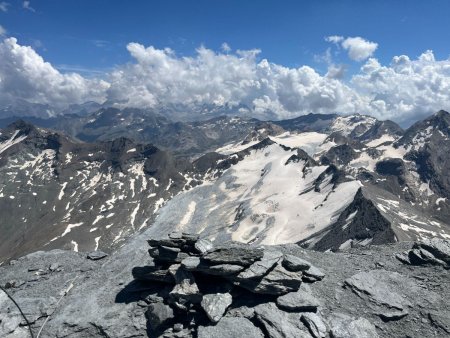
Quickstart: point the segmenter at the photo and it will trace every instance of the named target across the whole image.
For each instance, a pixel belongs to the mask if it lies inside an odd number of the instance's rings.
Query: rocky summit
[[[287,337],[341,338],[382,337],[447,337],[450,333],[450,305],[446,298],[450,277],[448,271],[450,241],[439,239],[351,249],[345,252],[321,252],[306,250],[296,245],[256,246],[233,242],[217,245],[197,235],[182,233],[172,233],[165,237],[148,239],[149,230],[131,240],[109,256],[101,252],[82,253],[58,250],[34,253],[15,260],[0,268],[0,285],[6,292],[0,292],[0,337],[30,337],[39,333],[41,337]],[[415,260],[417,250],[427,259]],[[11,300],[18,304],[23,315]]]

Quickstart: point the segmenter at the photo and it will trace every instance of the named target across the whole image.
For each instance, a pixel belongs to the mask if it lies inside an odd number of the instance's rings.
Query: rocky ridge
[[[404,252],[424,248],[440,261],[448,262],[449,241],[439,240],[352,249],[344,253],[324,253],[305,250],[296,245],[253,247],[233,242],[217,246],[195,235],[175,233],[161,239],[148,241],[150,258],[144,251],[148,232],[136,237],[110,256],[97,252],[87,254],[57,250],[31,254],[0,268],[0,283],[22,308],[35,335],[42,326],[42,337],[252,337],[444,337],[450,334],[450,306],[446,300],[446,289],[450,279],[446,265],[425,261],[414,265],[406,264],[398,258]],[[29,336],[27,324],[12,302],[0,291],[0,336],[9,338]]]

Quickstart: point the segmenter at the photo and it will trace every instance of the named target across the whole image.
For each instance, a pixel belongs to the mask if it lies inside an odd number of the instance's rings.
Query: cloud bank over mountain
[[[69,104],[76,103],[80,103],[91,100],[98,101],[104,101],[106,97],[106,91],[109,87],[108,83],[102,80],[93,80],[87,79],[76,73],[62,74],[49,63],[44,60],[32,47],[19,45],[16,38],[6,38],[0,45],[0,106],[13,102],[17,99],[25,100],[33,103],[46,104],[61,108]]]
[[[405,55],[395,56],[388,65],[382,65],[373,55],[379,45],[358,37],[348,38],[335,36],[326,38],[348,53],[349,59],[362,62],[360,70],[344,81],[341,76],[322,75],[310,66],[291,68],[276,64],[260,57],[260,50],[232,51],[228,45],[219,52],[203,47],[198,48],[195,55],[191,57],[178,56],[172,49],[158,49],[152,46],[147,47],[135,42],[126,45],[133,61],[119,66],[101,78],[87,78],[75,73],[62,73],[44,59],[31,47],[20,45],[14,37],[6,38],[0,44],[0,107],[10,104],[16,100],[26,100],[33,103],[47,104],[61,109],[70,104],[90,101],[105,102],[119,102],[123,105],[142,108],[179,104],[189,107],[208,105],[236,107],[236,111],[260,117],[268,116],[268,112],[280,118],[287,118],[309,113],[328,113],[333,112],[370,114],[382,119],[392,119],[402,123],[420,118],[440,109],[447,109],[450,105],[450,60],[436,60],[432,51],[427,51],[414,60]]]

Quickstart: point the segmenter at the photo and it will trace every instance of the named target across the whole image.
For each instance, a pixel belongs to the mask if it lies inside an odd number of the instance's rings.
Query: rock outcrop
[[[430,239],[426,239],[420,242],[416,242],[411,249],[402,253],[397,254],[396,257],[401,261],[406,264],[413,265],[439,265],[445,267],[446,269],[450,269],[450,241],[445,240],[437,238]]]

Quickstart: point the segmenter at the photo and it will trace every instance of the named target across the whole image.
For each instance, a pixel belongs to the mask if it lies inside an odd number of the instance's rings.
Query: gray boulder
[[[297,272],[298,271],[304,271],[310,269],[311,265],[312,264],[298,257],[291,255],[288,254],[283,257],[283,266],[289,271]]]
[[[270,338],[285,338],[290,337],[307,338],[311,337],[307,330],[301,322],[300,319],[300,314],[291,313],[287,313],[281,310],[273,303],[266,303],[256,306],[254,309],[257,321],[263,325]]]
[[[188,253],[181,252],[181,249],[176,247],[164,246],[160,245],[156,247],[149,249],[149,253],[151,257],[155,259],[155,261],[165,262],[170,263],[179,263],[184,259],[188,257]]]
[[[172,290],[169,294],[169,298],[171,302],[175,303],[177,306],[188,303],[200,303],[202,296],[196,283],[194,277],[191,272],[185,270],[179,267],[182,265],[174,265],[169,270],[174,276],[176,283]]]
[[[195,244],[194,246],[197,252],[201,254],[203,254],[209,251],[213,248],[213,246],[212,242],[206,239],[199,239]]]
[[[423,247],[424,248],[428,251],[435,257],[440,260],[444,261],[448,264],[450,264],[450,240],[446,240],[438,238],[433,238],[429,239],[426,239],[421,242],[416,244],[415,246]]]
[[[311,265],[309,269],[303,271],[303,281],[313,283],[321,280],[325,277],[325,273],[316,267],[312,265]]]
[[[146,316],[148,320],[149,325],[152,331],[156,332],[160,332],[170,325],[173,319],[174,319],[174,315],[173,311],[170,306],[166,305],[162,303],[153,303],[148,306],[148,308],[146,312]]]
[[[96,251],[95,251],[88,253],[87,258],[93,260],[99,260],[104,258],[108,256],[108,254],[98,250]],[[56,270],[55,268],[54,270]]]
[[[189,256],[181,261],[181,265],[186,269],[192,271],[196,269],[200,264],[201,262],[199,257],[193,256]]]
[[[204,295],[202,300],[201,305],[208,317],[212,322],[217,323],[223,316],[227,308],[231,305],[232,301],[232,296],[228,293],[219,293],[215,294],[210,294]]]
[[[279,308],[287,311],[308,312],[316,312],[320,304],[319,300],[311,294],[310,288],[306,284],[302,284],[300,288],[297,292],[291,292],[277,298],[276,303]]]

